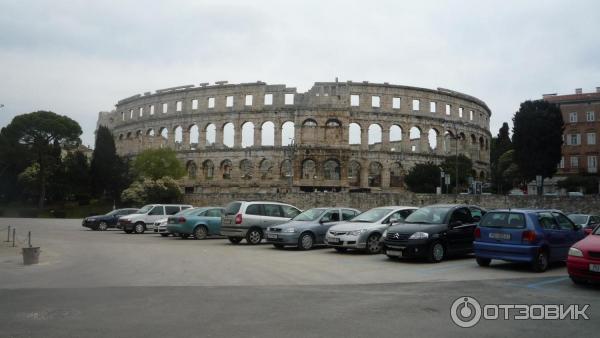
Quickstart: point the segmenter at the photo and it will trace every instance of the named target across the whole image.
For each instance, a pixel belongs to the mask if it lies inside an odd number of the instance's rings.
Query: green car
[[[219,207],[201,207],[182,215],[169,216],[167,223],[167,231],[170,233],[178,233],[182,239],[188,238],[191,234],[196,239],[203,239],[211,235],[219,235],[221,226],[221,218],[225,208]]]

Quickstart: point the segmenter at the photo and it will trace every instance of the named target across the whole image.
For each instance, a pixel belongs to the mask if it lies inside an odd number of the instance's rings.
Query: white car
[[[383,232],[393,223],[400,222],[417,209],[416,207],[404,206],[389,206],[374,208],[360,214],[348,221],[330,227],[325,238],[325,243],[339,252],[344,252],[351,249],[363,250],[371,254],[375,254],[381,252],[381,244],[380,239]]]
[[[166,237],[170,235],[176,236],[176,234],[171,234],[167,229],[168,218],[164,218],[159,220],[154,223],[154,232],[159,234],[163,237]]]
[[[117,222],[117,228],[122,229],[127,233],[131,233],[134,232],[138,234],[142,234],[147,230],[153,230],[155,222],[168,216],[172,215],[193,207],[191,205],[171,204],[151,204],[143,207],[134,214],[127,215],[119,218]]]

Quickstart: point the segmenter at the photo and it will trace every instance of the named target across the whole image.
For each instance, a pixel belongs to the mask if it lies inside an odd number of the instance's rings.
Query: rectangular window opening
[[[272,105],[273,103],[273,94],[269,93],[264,95],[264,105]]]
[[[176,110],[177,112],[181,112],[182,110],[182,101],[177,101],[176,104]]]
[[[381,107],[380,106],[380,97],[378,96],[372,96],[372,107],[377,108]]]
[[[215,107],[215,98],[213,97],[209,97],[208,100],[208,108],[211,109]]]
[[[233,107],[234,101],[234,97],[232,96],[227,96],[226,99],[226,107]]]
[[[252,106],[253,102],[253,95],[246,95],[245,98],[245,105],[248,106]]]
[[[284,104],[287,105],[293,105],[294,103],[294,94],[292,93],[286,93],[284,97]]]
[[[198,109],[198,99],[193,99],[192,102],[192,110],[194,110]]]
[[[397,97],[394,97],[392,101],[392,105],[393,109],[400,109],[401,107],[401,98]]]
[[[356,94],[352,94],[350,97],[350,100],[351,106],[356,107],[360,105],[360,96]]]
[[[412,100],[412,104],[413,108],[412,106],[413,111],[419,111],[420,109],[420,100],[416,99],[415,99]]]
[[[168,111],[168,105],[167,103],[163,103],[162,106],[162,111],[163,113],[167,113]]]
[[[433,101],[431,101],[430,104],[430,112],[432,113],[436,113],[437,111],[437,103]]]

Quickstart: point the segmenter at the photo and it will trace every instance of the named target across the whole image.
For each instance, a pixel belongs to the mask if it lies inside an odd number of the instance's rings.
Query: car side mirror
[[[585,227],[584,232],[586,235],[590,235],[591,234],[593,229],[591,228],[586,228]]]

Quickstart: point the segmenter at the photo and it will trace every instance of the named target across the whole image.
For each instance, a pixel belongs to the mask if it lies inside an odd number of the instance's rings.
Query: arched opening
[[[294,142],[295,136],[295,126],[294,122],[288,121],[286,121],[282,126],[281,141],[282,146],[287,146]]]
[[[282,179],[283,178],[284,178],[288,179],[292,177],[292,168],[291,161],[289,160],[284,160],[283,162],[282,160],[280,171]]]
[[[247,180],[252,179],[253,175],[253,164],[250,160],[246,159],[245,159],[240,162],[240,168],[241,178]]]
[[[190,160],[186,163],[186,167],[188,179],[195,179],[197,176],[197,167],[196,163],[192,160]]]
[[[400,126],[398,125],[393,125],[390,127],[389,134],[389,139],[390,143],[396,142],[400,142],[402,139],[402,130]]]
[[[455,153],[456,141],[454,134],[450,131],[445,131],[444,138],[444,152],[447,154]]]
[[[326,161],[325,161],[323,165],[323,175],[325,180],[340,180],[340,165],[338,161],[334,159],[330,159]]]
[[[485,150],[485,142],[483,137],[480,137],[479,140],[480,150]]]
[[[260,163],[259,166],[259,170],[261,179],[265,180],[266,179],[271,179],[272,177],[272,173],[273,165],[271,161],[267,159],[263,159]]]
[[[197,125],[193,123],[188,129],[190,139],[189,140],[190,145],[192,149],[196,149],[199,143],[199,137],[200,137],[199,133],[199,129]]]
[[[316,127],[318,126],[317,122],[313,119],[307,119],[303,121],[302,126],[303,127]]]
[[[160,133],[161,137],[165,140],[168,140],[169,138],[169,132],[167,128],[163,127],[160,129]]]
[[[317,178],[316,173],[316,162],[311,159],[307,159],[302,162],[302,179],[313,179]]]
[[[153,128],[151,128],[147,130],[146,133],[147,136],[153,137],[155,136],[155,132]]]
[[[381,181],[382,165],[378,162],[371,162],[369,166],[369,187],[381,187]]]
[[[250,147],[254,145],[254,123],[250,122],[245,122],[242,126],[242,145],[241,143],[242,148]]]
[[[213,124],[211,123],[207,125],[205,129],[205,135],[206,145],[211,145],[215,144],[216,140],[216,126]]]
[[[124,135],[122,134],[120,134],[118,138],[120,142],[121,141],[124,139]]]
[[[350,123],[349,126],[349,144],[352,145],[360,145],[361,143],[361,128],[359,124],[355,123]]]
[[[223,145],[230,148],[233,148],[234,146],[235,128],[233,123],[229,122],[224,125],[223,130]]]
[[[214,165],[212,161],[210,160],[205,160],[202,165],[203,175],[206,180],[210,180],[213,179],[214,175]]]
[[[343,137],[343,131],[341,122],[337,119],[330,119],[326,121],[325,128],[325,137],[329,143],[333,143],[338,144],[342,141]]]
[[[410,128],[409,134],[411,146],[411,151],[413,152],[417,152],[421,151],[420,146],[421,135],[421,131],[419,127],[414,126]]]
[[[342,126],[341,122],[337,119],[329,119],[328,121],[327,119],[326,126],[328,128],[340,128]]]
[[[261,145],[264,146],[274,146],[274,140],[275,126],[273,122],[270,121],[264,122],[261,127]]]
[[[126,137],[127,139],[131,139],[132,137],[132,132],[127,132]]]
[[[300,138],[301,136],[300,142],[304,144],[314,144],[318,142],[318,137],[317,132],[318,128],[317,122],[313,119],[307,119],[303,121],[302,126],[301,133]]]
[[[368,144],[370,145],[377,144],[382,142],[382,129],[380,125],[378,124],[371,124],[368,129]]]
[[[223,180],[224,179],[231,179],[232,162],[228,159],[226,159],[221,162],[220,167],[221,172]]]
[[[404,176],[404,171],[401,164],[399,162],[395,162],[391,164],[390,169],[390,187],[402,187],[403,180]]]
[[[433,128],[428,131],[428,139],[429,147],[434,150],[437,149],[438,145],[438,141],[439,132],[435,129]]]
[[[135,136],[136,139],[140,139],[142,136],[142,130],[137,130]]]
[[[183,139],[183,130],[181,126],[176,126],[174,129],[174,139],[175,143],[181,144]]]
[[[361,166],[357,161],[350,161],[348,168],[348,173],[347,177],[349,185],[352,186],[360,186]]]

